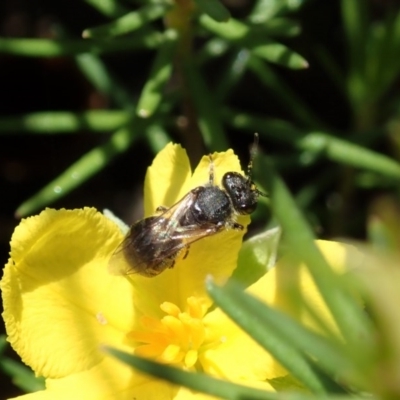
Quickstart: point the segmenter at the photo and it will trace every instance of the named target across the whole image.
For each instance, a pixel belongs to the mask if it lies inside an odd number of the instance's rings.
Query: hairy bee
[[[157,210],[159,214],[134,222],[124,240],[115,252],[114,257],[122,254],[130,269],[126,273],[136,273],[148,277],[154,277],[168,268],[172,268],[179,255],[187,256],[191,244],[203,238],[211,236],[226,229],[243,230],[243,226],[235,222],[235,216],[240,215],[247,215],[255,211],[259,196],[267,196],[257,189],[251,178],[252,166],[258,142],[258,137],[256,133],[246,176],[236,172],[228,172],[224,174],[221,184],[221,188],[214,183],[214,167],[211,155],[210,162],[209,180],[207,184],[194,188],[175,204],[169,208],[160,206]]]

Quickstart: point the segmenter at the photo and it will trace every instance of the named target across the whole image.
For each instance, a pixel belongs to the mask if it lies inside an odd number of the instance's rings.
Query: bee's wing
[[[176,240],[181,240],[182,244],[175,247],[179,250],[188,247],[195,242],[201,239],[215,234],[224,229],[224,225],[218,225],[209,223],[205,223],[200,225],[191,225],[180,227],[173,233],[171,237]]]
[[[215,234],[223,229],[224,225],[208,224],[201,225],[178,226],[175,230],[170,232],[169,238],[158,242],[156,250],[151,253],[152,254],[151,259],[144,261],[143,259],[139,262],[134,264],[134,268],[125,270],[125,274],[133,273],[136,272],[148,276],[153,276],[157,275],[166,269],[174,266],[176,260],[181,257],[186,258],[190,245],[201,239]]]
[[[134,272],[138,272],[146,275],[146,269],[151,267],[158,268],[161,264],[163,269],[173,265],[174,258],[180,251],[191,243],[210,234],[202,231],[198,226],[192,226],[180,227],[179,222],[182,217],[193,204],[197,197],[197,189],[193,189],[174,205],[158,215],[146,218],[133,224],[125,238],[115,251],[109,263],[109,269],[112,274],[121,275]],[[126,257],[126,253],[132,254],[136,259],[135,265],[128,265]],[[196,236],[190,241],[191,231]]]
[[[192,190],[176,203],[172,206],[166,210],[162,212],[159,216],[160,218],[165,220],[166,222],[164,227],[165,231],[165,235],[167,238],[171,237],[179,225],[179,222],[186,212],[191,208],[197,197],[197,188]]]
[[[165,229],[167,240],[174,241],[180,240],[182,243],[172,247],[172,253],[186,247],[200,239],[216,233],[222,230],[223,226],[210,223],[206,223],[180,226],[179,222],[186,212],[191,208],[197,197],[198,191],[201,187],[197,187],[191,191],[171,207],[163,212],[159,217],[164,219],[165,222],[163,228]]]

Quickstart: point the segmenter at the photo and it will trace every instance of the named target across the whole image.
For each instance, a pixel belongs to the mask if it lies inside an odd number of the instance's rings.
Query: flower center
[[[205,345],[207,344],[206,331],[202,320],[206,311],[198,299],[194,297],[187,298],[187,312],[182,312],[178,306],[169,302],[165,302],[160,305],[161,310],[167,314],[159,320],[148,316],[143,316],[140,321],[144,330],[136,330],[130,333],[128,336],[140,344],[135,349],[135,355],[153,359],[163,363],[179,365],[186,369],[194,369],[200,352],[205,349]]]

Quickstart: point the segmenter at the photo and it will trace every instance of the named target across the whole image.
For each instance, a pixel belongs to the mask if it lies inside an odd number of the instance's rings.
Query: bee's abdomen
[[[132,266],[135,272],[145,276],[153,276],[157,275],[164,270],[173,266],[176,253],[170,251],[181,243],[181,239],[174,239],[166,236],[163,229],[158,229],[158,225],[162,226],[162,224],[154,224],[155,219],[160,222],[160,217],[149,217],[137,222],[133,224],[128,235],[130,236],[130,245],[123,249],[126,261]]]

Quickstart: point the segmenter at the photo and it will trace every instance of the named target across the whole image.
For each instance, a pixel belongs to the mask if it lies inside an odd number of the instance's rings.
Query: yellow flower
[[[11,255],[1,282],[4,310],[3,314],[9,341],[25,363],[33,368],[37,375],[46,377],[46,390],[22,396],[28,399],[132,399],[149,400],[205,398],[209,397],[141,374],[101,351],[103,344],[131,353],[144,356],[192,371],[201,370],[216,377],[269,390],[273,390],[266,380],[287,374],[283,368],[219,309],[208,311],[211,301],[205,290],[204,282],[207,275],[212,275],[217,282],[225,282],[235,268],[243,232],[227,231],[199,241],[191,246],[188,257],[154,278],[149,278],[134,274],[127,276],[116,276],[109,273],[108,264],[114,251],[123,238],[120,228],[113,222],[91,207],[80,210],[46,210],[39,215],[23,220],[16,229],[11,241]],[[186,152],[176,145],[168,145],[156,158],[147,173],[145,185],[145,216],[153,215],[158,205],[171,206],[191,189],[208,181],[209,161],[205,156],[192,176]],[[282,296],[276,295],[280,284],[272,270],[247,290],[280,307]],[[240,171],[240,165],[236,156],[231,150],[214,155],[216,182],[220,182],[223,174],[228,171]],[[239,222],[245,226],[250,222],[249,217],[241,217]],[[338,245],[336,249],[342,255],[347,251]]]

